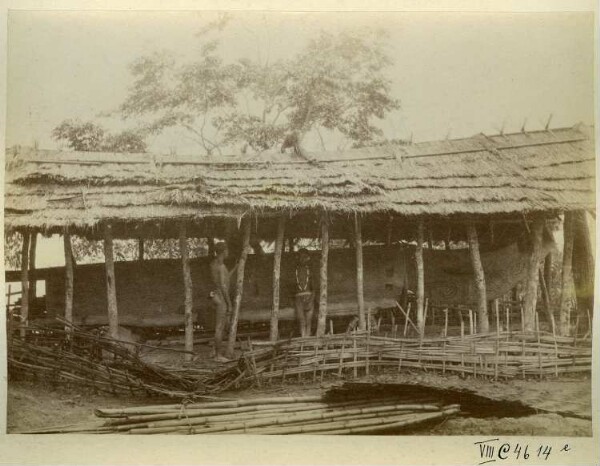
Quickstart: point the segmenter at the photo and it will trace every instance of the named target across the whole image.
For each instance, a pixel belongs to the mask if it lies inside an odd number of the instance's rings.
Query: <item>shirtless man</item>
[[[228,249],[226,243],[220,242],[215,245],[215,256],[210,265],[210,272],[214,288],[211,294],[212,300],[215,307],[215,360],[221,362],[228,361],[227,357],[222,353],[222,345],[225,329],[230,319],[233,308],[230,296],[230,277],[236,269],[237,265],[230,272],[224,262],[228,255]]]
[[[311,330],[312,318],[314,310],[314,286],[310,264],[310,256],[307,250],[303,248],[299,252],[298,262],[295,268],[294,274],[295,284],[294,288],[295,296],[295,305],[296,317],[301,336],[303,337],[311,335]]]

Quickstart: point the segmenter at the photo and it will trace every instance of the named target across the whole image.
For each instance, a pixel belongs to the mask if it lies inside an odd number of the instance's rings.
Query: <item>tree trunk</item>
[[[362,232],[361,218],[356,213],[354,219],[355,233],[356,261],[356,269],[357,299],[359,315],[359,326],[360,330],[366,330],[365,310],[364,299],[364,278]]]
[[[73,306],[74,284],[74,274],[73,257],[71,239],[70,235],[65,231],[63,235],[64,245],[65,267],[65,304],[64,317],[67,322],[71,324],[73,321]],[[72,326],[68,325],[64,327],[67,332],[72,331]]]
[[[30,233],[26,232],[22,234],[22,242],[21,265],[21,321],[20,323],[21,327],[20,334],[21,338],[25,338],[26,334],[25,328],[28,324],[29,310],[29,276],[28,271],[29,263]]]
[[[182,265],[184,292],[184,323],[185,335],[184,339],[185,349],[188,353],[185,354],[185,361],[191,361],[193,357],[192,353],[193,349],[194,326],[192,313],[193,309],[193,288],[189,260],[188,244],[187,240],[186,227],[185,223],[181,221],[179,235],[179,242]]]
[[[275,244],[273,270],[273,299],[270,326],[270,341],[278,341],[279,306],[280,308],[280,283],[281,261],[284,244],[285,220],[285,215],[283,214],[278,218],[277,233]]]
[[[325,211],[321,217],[321,241],[322,245],[320,265],[320,287],[319,306],[317,327],[316,334],[319,337],[324,335],[326,330],[328,287],[328,263],[329,241],[329,220],[328,215]]]
[[[144,240],[143,238],[139,238],[138,241],[138,259],[139,261],[143,261],[144,259]]]
[[[239,316],[243,291],[245,265],[247,258],[250,240],[251,222],[250,218],[245,218],[242,225],[243,233],[242,249],[240,255],[237,272],[236,289],[234,301],[234,307],[231,318],[230,329],[228,340],[227,353],[229,357],[233,357],[236,339]]]
[[[36,272],[36,260],[37,238],[38,234],[35,230],[31,234],[29,250],[29,255],[28,259],[29,261],[29,276],[30,280],[29,287],[29,301],[30,305],[34,303],[36,298],[37,292],[37,284],[35,270]]]
[[[111,338],[118,339],[119,335],[119,328],[117,302],[114,263],[113,241],[112,234],[112,226],[107,223],[104,227],[104,248],[106,275],[107,302],[108,308],[108,317],[109,335]]]
[[[570,309],[572,305],[572,294],[571,292],[573,283],[572,264],[573,248],[574,244],[573,219],[573,212],[565,212],[563,224],[563,234],[564,240],[561,279],[560,316],[559,314],[559,334],[565,336],[569,334],[569,323],[568,319],[570,314]]]
[[[417,317],[417,324],[420,334],[424,336],[424,329],[425,325],[424,316],[424,303],[425,299],[424,280],[423,241],[424,243],[424,227],[423,220],[419,218],[417,228],[417,242],[415,255],[417,270],[417,293],[416,297]]]
[[[574,235],[573,260],[575,287],[576,295],[578,306],[578,310],[585,315],[586,311],[593,311],[594,277],[594,257],[592,244],[587,220],[585,211],[577,211],[573,213],[573,231]]]
[[[539,278],[539,270],[540,264],[543,259],[542,254],[542,241],[544,221],[541,217],[534,220],[530,233],[531,251],[529,261],[527,275],[527,280],[523,307],[523,311],[524,320],[523,324],[525,332],[530,332],[534,330]]]
[[[487,299],[485,277],[480,255],[478,237],[476,227],[470,222],[467,227],[467,234],[470,254],[477,294],[477,310],[478,326],[481,333],[489,333],[489,323],[487,307]]]

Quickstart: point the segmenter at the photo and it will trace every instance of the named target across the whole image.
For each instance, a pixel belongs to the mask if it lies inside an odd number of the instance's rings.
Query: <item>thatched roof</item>
[[[285,210],[300,212],[321,209],[342,213],[392,213],[404,216],[429,215],[449,216],[458,214],[477,215],[510,214],[595,208],[595,150],[590,128],[563,129],[492,136],[478,135],[471,138],[420,143],[403,146],[395,145],[308,154],[310,161],[295,155],[271,153],[260,161],[229,157],[218,162],[205,158],[35,150],[23,149],[7,154],[7,179],[5,203],[5,224],[8,230],[27,227],[56,231],[65,227],[92,228],[106,220],[121,222],[159,221],[177,219],[196,220],[207,217],[238,217],[250,211],[268,214]]]

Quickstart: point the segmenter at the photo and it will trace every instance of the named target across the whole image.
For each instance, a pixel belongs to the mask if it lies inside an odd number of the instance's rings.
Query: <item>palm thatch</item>
[[[20,149],[7,154],[7,179],[5,201],[5,225],[8,230],[35,228],[45,231],[59,231],[65,228],[93,229],[104,221],[126,224],[182,219],[192,222],[207,218],[239,218],[250,211],[268,216],[284,211],[308,212],[318,209],[344,214],[354,213],[403,216],[506,215],[595,208],[594,145],[588,128],[580,127],[493,136],[478,135],[472,138],[420,143],[403,146],[394,145],[309,154],[308,160],[287,154],[270,154],[257,161],[232,157],[217,160],[168,156],[73,152]]]

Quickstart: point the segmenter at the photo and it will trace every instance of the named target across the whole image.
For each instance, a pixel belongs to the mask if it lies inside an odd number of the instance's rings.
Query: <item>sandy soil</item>
[[[489,398],[501,400],[522,401],[541,410],[558,411],[564,414],[542,412],[529,416],[516,418],[506,417],[501,418],[487,417],[483,418],[459,417],[449,419],[436,426],[430,426],[417,434],[446,435],[534,435],[589,436],[593,433],[591,420],[572,416],[591,416],[591,384],[589,378],[584,377],[555,380],[516,380],[497,382],[478,379],[462,379],[457,376],[442,376],[437,374],[417,372],[404,372],[400,374],[377,374],[367,378],[363,377],[359,381],[407,383],[440,388],[469,389]],[[44,427],[81,423],[94,420],[93,409],[100,407],[123,407],[172,402],[162,398],[148,398],[116,397],[109,394],[96,394],[89,390],[76,387],[51,387],[38,383],[21,381],[8,383],[8,433]],[[322,383],[287,381],[285,385],[277,384],[223,393],[222,397],[245,397],[301,395],[315,394],[340,383],[337,379],[328,378]]]

